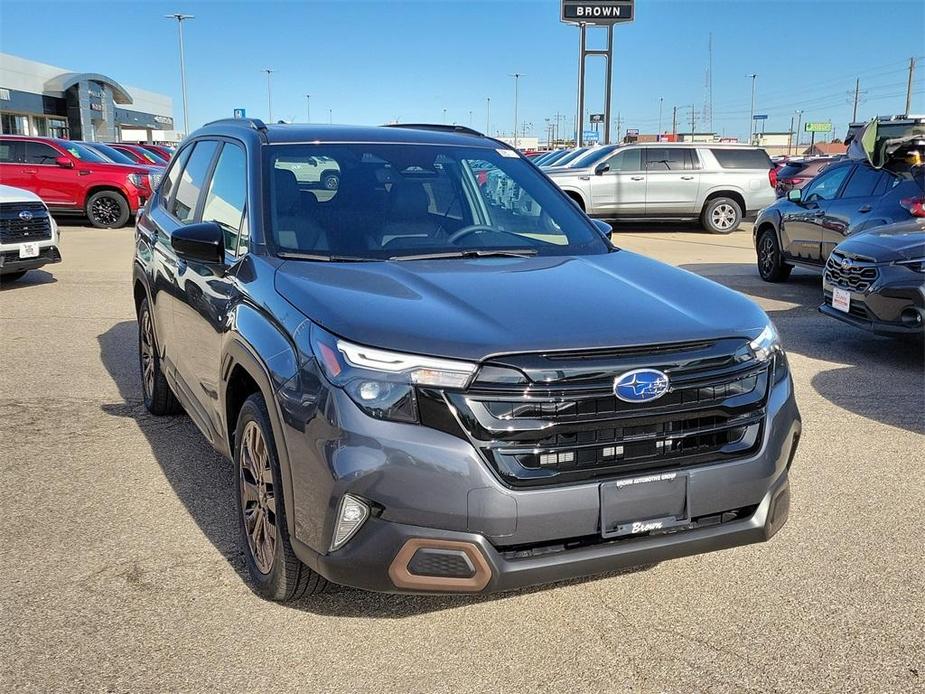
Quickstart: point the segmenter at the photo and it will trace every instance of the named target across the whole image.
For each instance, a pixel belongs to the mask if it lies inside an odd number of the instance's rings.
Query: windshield
[[[555,161],[552,165],[559,166],[564,166],[577,159],[589,150],[587,147],[582,147],[571,152],[565,156]]]
[[[70,141],[66,141],[61,143],[64,149],[77,159],[88,162],[97,163],[111,163],[104,156],[85,146],[75,142]]]
[[[114,163],[127,164],[135,165],[135,162],[123,153],[107,145],[99,143],[94,143],[91,145],[83,145],[86,147],[99,153]]]
[[[270,177],[270,223],[277,252],[284,256],[308,255],[321,260],[378,260],[435,254],[446,256],[508,252],[523,255],[569,255],[607,253],[611,248],[579,209],[534,167],[512,150],[483,147],[359,143],[355,144],[289,144],[268,146]]]
[[[572,150],[567,150],[559,150],[551,154],[547,159],[542,162],[541,166],[546,166],[550,165],[568,155]]]
[[[156,153],[139,146],[131,148],[132,150],[152,164],[159,166],[165,166],[168,161]]]
[[[594,165],[617,150],[618,146],[614,145],[591,149],[582,156],[570,163],[568,167],[577,169],[589,167]]]

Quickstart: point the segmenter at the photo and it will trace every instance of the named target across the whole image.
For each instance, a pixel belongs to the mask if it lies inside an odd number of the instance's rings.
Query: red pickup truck
[[[148,167],[111,163],[84,145],[60,139],[3,135],[0,139],[0,183],[31,191],[40,197],[53,213],[85,213],[92,225],[101,228],[114,228],[124,226],[153,193]]]

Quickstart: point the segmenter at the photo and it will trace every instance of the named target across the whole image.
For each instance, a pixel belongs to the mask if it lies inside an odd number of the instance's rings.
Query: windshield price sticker
[[[500,148],[496,150],[501,156],[509,158],[517,158],[520,156],[516,150],[506,149]]]

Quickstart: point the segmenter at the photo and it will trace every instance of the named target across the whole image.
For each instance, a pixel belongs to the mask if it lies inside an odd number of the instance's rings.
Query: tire
[[[97,228],[119,228],[125,226],[129,219],[131,212],[127,201],[124,196],[115,191],[104,190],[93,194],[88,198],[85,209],[86,215],[93,226]]]
[[[146,408],[151,414],[158,416],[180,414],[183,410],[172,391],[160,367],[160,360],[153,323],[147,297],[140,304],[138,315],[138,344],[139,366],[141,374],[143,401]]]
[[[254,393],[245,400],[238,417],[235,436],[234,462],[237,473],[236,502],[240,539],[252,588],[259,596],[273,601],[286,602],[325,591],[329,584],[326,580],[300,561],[293,552],[288,533],[279,465],[274,439],[265,401],[261,393]]]
[[[776,232],[772,229],[766,229],[759,234],[756,245],[757,263],[760,276],[764,281],[777,283],[787,280],[791,273],[793,267],[784,262]]]
[[[322,185],[324,189],[329,190],[337,190],[339,186],[339,177],[337,174],[329,173],[322,176]]]
[[[704,229],[714,234],[730,234],[738,228],[742,220],[742,209],[736,201],[727,197],[720,197],[709,200],[704,206],[701,217],[701,223]]]
[[[20,279],[25,275],[27,271],[23,270],[0,275],[0,283],[14,282]]]

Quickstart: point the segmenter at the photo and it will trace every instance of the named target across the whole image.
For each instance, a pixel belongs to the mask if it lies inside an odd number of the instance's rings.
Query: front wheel
[[[86,205],[86,215],[93,226],[99,228],[117,228],[125,226],[130,216],[129,204],[123,195],[115,191],[106,190],[95,193],[88,198]]]
[[[701,218],[702,225],[705,230],[718,234],[729,234],[738,228],[742,219],[742,210],[738,203],[731,198],[721,197],[710,200],[704,207]]]
[[[281,474],[274,439],[265,400],[261,394],[255,392],[245,400],[238,417],[235,436],[234,461],[238,473],[237,490],[238,523],[248,572],[254,592],[267,599],[285,602],[324,591],[328,584],[325,579],[305,565],[294,554],[289,538],[281,481]]]
[[[788,278],[792,270],[792,266],[783,262],[783,257],[776,233],[773,229],[764,229],[757,238],[757,261],[759,273],[763,280],[769,282],[782,282]]]

